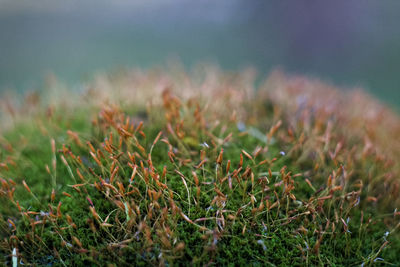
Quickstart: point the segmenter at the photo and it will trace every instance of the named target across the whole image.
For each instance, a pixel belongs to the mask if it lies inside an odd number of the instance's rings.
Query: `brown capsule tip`
[[[31,193],[31,190],[27,184],[25,180],[22,181],[23,185],[28,192]]]

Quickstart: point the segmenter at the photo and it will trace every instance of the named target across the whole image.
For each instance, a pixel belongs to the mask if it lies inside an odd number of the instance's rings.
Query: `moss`
[[[30,121],[18,120],[12,129],[2,134],[3,146],[0,150],[0,177],[2,182],[0,194],[0,250],[2,263],[9,265],[13,248],[18,248],[18,258],[26,264],[62,266],[134,265],[226,265],[277,266],[382,264],[398,262],[399,239],[397,206],[399,182],[393,178],[399,171],[398,166],[379,151],[397,156],[397,147],[385,148],[385,133],[371,131],[364,132],[348,127],[349,118],[326,119],[325,110],[311,105],[308,111],[291,109],[290,100],[294,95],[283,99],[256,95],[244,98],[241,90],[233,91],[228,88],[218,92],[210,91],[211,96],[182,99],[167,89],[161,94],[159,103],[153,94],[145,112],[143,99],[122,97],[112,105],[101,104],[101,99],[81,100],[55,108],[51,114],[45,115],[44,107],[38,106]],[[374,138],[377,148],[372,152],[365,148],[367,138]],[[344,111],[334,110],[332,116],[340,116]],[[50,146],[53,138],[56,145],[56,152]],[[117,92],[122,96],[130,91]]]

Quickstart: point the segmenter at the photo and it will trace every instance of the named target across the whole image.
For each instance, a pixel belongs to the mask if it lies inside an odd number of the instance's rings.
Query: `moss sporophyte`
[[[19,103],[7,98],[0,100],[2,130],[0,134],[0,262],[5,265],[59,266],[198,265],[272,265],[288,266],[327,265],[394,265],[400,262],[399,226],[400,122],[399,116],[362,92],[343,92],[317,81],[274,73],[255,91],[252,72],[226,73],[212,68],[189,74],[182,71],[137,71],[97,77],[85,92],[73,93],[56,85],[37,94],[40,101]]]

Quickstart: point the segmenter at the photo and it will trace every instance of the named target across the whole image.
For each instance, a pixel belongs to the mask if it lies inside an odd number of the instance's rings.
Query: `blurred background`
[[[136,67],[147,68],[163,65],[170,59],[179,60],[187,69],[200,62],[211,62],[229,70],[238,70],[250,66],[255,67],[262,78],[272,70],[278,67],[291,74],[300,74],[318,78],[342,87],[360,86],[398,110],[400,106],[400,0],[377,1],[373,0],[341,0],[329,1],[307,0],[286,1],[204,0],[197,1],[179,0],[148,0],[138,1],[116,0],[57,1],[53,0],[0,0],[0,91],[11,90],[21,92],[40,89],[46,73],[53,73],[62,81],[73,86],[91,78],[93,73],[125,67]]]

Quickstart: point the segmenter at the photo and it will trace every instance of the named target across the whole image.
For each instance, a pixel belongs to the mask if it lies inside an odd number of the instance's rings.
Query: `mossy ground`
[[[1,133],[0,164],[0,262],[9,266],[16,257],[21,264],[38,266],[157,265],[250,265],[254,266],[361,265],[394,265],[400,262],[399,223],[399,144],[400,128],[398,116],[360,93],[343,94],[318,82],[288,78],[276,73],[259,89],[254,91],[251,73],[227,74],[211,68],[189,75],[184,72],[134,72],[99,78],[87,91],[78,97],[58,98],[52,101],[29,101],[19,106],[4,100],[4,124],[12,125]]]

